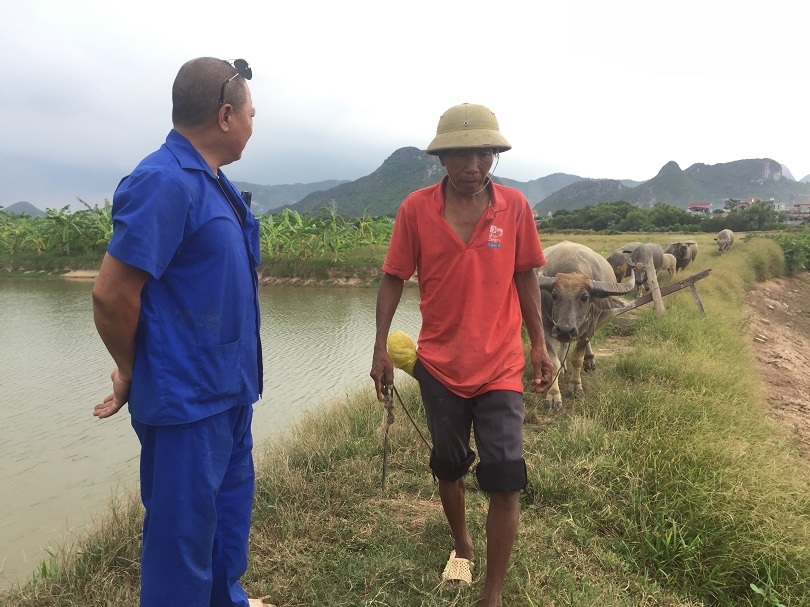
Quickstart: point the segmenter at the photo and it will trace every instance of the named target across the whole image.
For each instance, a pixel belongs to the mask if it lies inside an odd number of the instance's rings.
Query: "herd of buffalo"
[[[648,288],[648,271],[666,271],[672,276],[686,267],[697,258],[698,246],[694,240],[669,243],[665,249],[654,243],[631,242],[617,249],[607,258],[586,246],[566,240],[545,249],[546,264],[537,271],[541,289],[543,320],[547,349],[554,366],[555,380],[546,397],[546,403],[551,409],[559,410],[562,406],[562,396],[556,379],[563,364],[571,371],[567,396],[577,396],[583,392],[581,372],[596,369],[590,341],[596,331],[613,317],[627,302],[619,297],[637,287],[640,292]],[[734,235],[731,230],[725,229],[714,239],[721,253],[733,245]],[[647,263],[651,256],[654,268],[648,270]],[[573,352],[567,352],[573,344]]]

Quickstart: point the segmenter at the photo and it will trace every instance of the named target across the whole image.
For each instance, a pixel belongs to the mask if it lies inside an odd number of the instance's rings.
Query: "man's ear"
[[[222,105],[218,111],[217,117],[218,125],[222,130],[227,131],[229,128],[229,123],[231,116],[233,112],[233,106],[227,103]]]

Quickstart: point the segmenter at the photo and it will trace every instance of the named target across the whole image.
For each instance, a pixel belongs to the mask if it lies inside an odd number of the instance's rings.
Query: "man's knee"
[[[490,463],[480,462],[476,468],[476,475],[480,488],[487,492],[511,492],[524,490],[527,483],[527,474],[525,460],[522,459]]]
[[[466,475],[470,468],[474,460],[476,455],[474,451],[470,450],[467,457],[464,461],[455,464],[444,461],[440,459],[436,456],[435,451],[431,453],[429,465],[435,477],[439,479],[452,482],[456,481]]]

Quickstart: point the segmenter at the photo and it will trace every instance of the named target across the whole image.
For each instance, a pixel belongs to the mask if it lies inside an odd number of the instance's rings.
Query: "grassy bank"
[[[290,253],[273,257],[265,255],[257,271],[262,282],[274,284],[339,286],[344,285],[350,286],[376,284],[379,280],[381,266],[388,245],[363,245],[345,251],[338,262],[328,256],[317,256],[304,259]],[[101,265],[104,253],[92,253],[79,256],[68,256],[55,253],[19,253],[12,256],[0,252],[0,276],[58,276],[73,271],[97,271]]]
[[[561,415],[547,412],[539,397],[527,395],[526,456],[531,481],[522,497],[521,524],[504,599],[508,606],[686,606],[709,605],[804,606],[810,602],[810,468],[796,453],[785,430],[767,417],[746,329],[745,290],[755,282],[785,272],[783,250],[771,239],[757,238],[738,243],[721,257],[707,236],[692,272],[711,267],[711,275],[697,284],[707,315],[700,316],[687,289],[666,297],[667,317],[658,318],[645,306],[630,329],[632,346],[620,354],[599,360],[599,371],[585,377],[586,396],[577,401],[568,400]],[[257,449],[258,478],[249,570],[243,581],[250,593],[282,606],[468,606],[478,593],[485,561],[483,533],[487,496],[471,490],[468,501],[477,556],[476,585],[472,590],[440,589],[437,582],[452,543],[427,465],[428,451],[397,402],[390,440],[386,496],[381,496],[382,440],[377,431],[384,412],[369,391],[362,390],[324,412],[310,417],[283,440]],[[0,594],[0,605],[22,607],[136,604],[140,515],[138,501],[123,496],[89,533],[39,567],[31,584]],[[424,433],[415,382],[398,374],[398,389]],[[627,234],[603,241],[574,238],[602,252],[628,241]]]
[[[379,281],[381,267],[388,245],[387,241],[359,244],[342,249],[339,259],[328,253],[303,256],[298,252],[284,252],[270,253],[264,248],[258,273],[265,283],[300,285],[315,284],[341,286],[373,285]],[[697,233],[631,233],[611,234],[588,231],[573,233],[547,233],[540,232],[543,245],[547,247],[563,240],[574,240],[608,256],[615,249],[630,241],[655,242],[665,247],[667,243],[683,240],[695,240],[699,246],[699,258],[717,251],[713,234]],[[26,252],[9,253],[0,251],[0,275],[60,275],[74,270],[93,271],[99,269],[103,256],[102,251],[77,255],[68,255],[55,251],[38,253]],[[799,271],[810,268],[810,230],[794,232],[759,232],[748,234],[737,234],[738,245],[745,238],[764,237],[776,239],[785,253],[787,271]]]

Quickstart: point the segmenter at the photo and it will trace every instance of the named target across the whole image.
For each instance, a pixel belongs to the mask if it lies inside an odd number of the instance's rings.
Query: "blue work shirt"
[[[262,390],[262,368],[257,268],[260,259],[258,223],[232,183],[219,170],[217,176],[187,139],[173,129],[160,149],[146,157],[131,174],[120,181],[113,198],[113,234],[107,253],[121,261],[150,273],[141,293],[141,308],[136,337],[136,354],[129,402],[130,414],[143,424],[162,425],[194,422],[234,407],[256,403]]]

